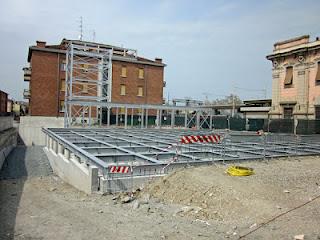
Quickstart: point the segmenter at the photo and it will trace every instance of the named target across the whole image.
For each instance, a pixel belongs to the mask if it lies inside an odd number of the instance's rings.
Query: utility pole
[[[230,116],[234,117],[235,111],[235,87],[233,83],[232,97],[232,115]]]

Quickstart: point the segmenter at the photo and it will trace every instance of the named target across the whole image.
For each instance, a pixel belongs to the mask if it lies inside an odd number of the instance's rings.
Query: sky
[[[0,15],[1,56],[0,61],[0,89],[9,93],[10,97],[16,100],[23,100],[23,89],[28,87],[28,83],[23,81],[23,73],[22,68],[27,65],[28,46],[35,45],[36,40],[42,40],[50,44],[59,44],[63,38],[72,39],[77,39],[79,35],[80,15],[83,19],[83,39],[91,42],[95,31],[95,41],[103,43],[137,49],[138,55],[152,59],[159,57],[167,64],[164,77],[167,84],[165,90],[164,97],[169,99],[190,97],[198,100],[223,98],[232,93],[237,94],[243,100],[271,97],[271,64],[265,57],[271,53],[275,42],[302,35],[309,34],[313,40],[320,35],[320,0],[270,0],[266,1],[246,0],[200,0],[196,1],[188,0],[160,0],[156,1],[142,0],[110,0],[74,1],[56,0],[52,1],[40,0],[1,0]]]

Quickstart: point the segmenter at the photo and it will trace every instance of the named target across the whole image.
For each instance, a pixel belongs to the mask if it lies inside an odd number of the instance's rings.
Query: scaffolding
[[[70,41],[66,53],[66,78],[65,83],[66,85],[64,111],[64,126],[69,127],[77,125],[88,126],[99,124],[101,125],[102,119],[102,108],[98,103],[111,102],[112,74],[112,63],[113,47],[102,47],[97,44],[88,44],[87,42],[75,41]]]

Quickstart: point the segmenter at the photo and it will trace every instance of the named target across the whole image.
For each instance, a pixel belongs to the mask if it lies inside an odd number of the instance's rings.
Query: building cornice
[[[134,58],[125,57],[114,55],[112,56],[112,60],[124,62],[141,64],[146,65],[148,65],[160,67],[164,67],[167,65],[163,63],[161,63],[141,60]],[[45,48],[41,47],[31,46],[30,48],[29,46],[28,58],[28,62],[32,61],[31,60],[32,52],[34,51],[47,52],[61,54],[66,54],[66,50],[61,49]]]
[[[266,56],[266,57],[268,60],[272,60],[275,58],[283,57],[288,56],[294,54],[301,53],[314,50],[320,49],[320,41],[317,41],[309,43],[303,44],[284,49],[276,50],[271,54]]]

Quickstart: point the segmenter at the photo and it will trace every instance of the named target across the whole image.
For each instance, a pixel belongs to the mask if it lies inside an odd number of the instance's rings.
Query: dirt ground
[[[149,184],[145,186],[143,190],[135,194],[136,199],[128,203],[121,204],[122,195],[100,195],[96,194],[89,196],[64,183],[57,177],[51,174],[44,176],[31,176],[14,179],[0,180],[0,239],[156,239],[237,239],[251,231],[256,230],[242,239],[294,239],[295,235],[304,234],[306,239],[320,239],[320,198],[309,201],[320,194],[320,158],[314,157],[292,158],[259,162],[247,162],[240,165],[254,167],[255,175],[244,177],[233,177],[225,174],[226,165],[217,165],[184,169]],[[277,218],[266,225],[259,228],[261,224],[304,203],[308,204]]]

